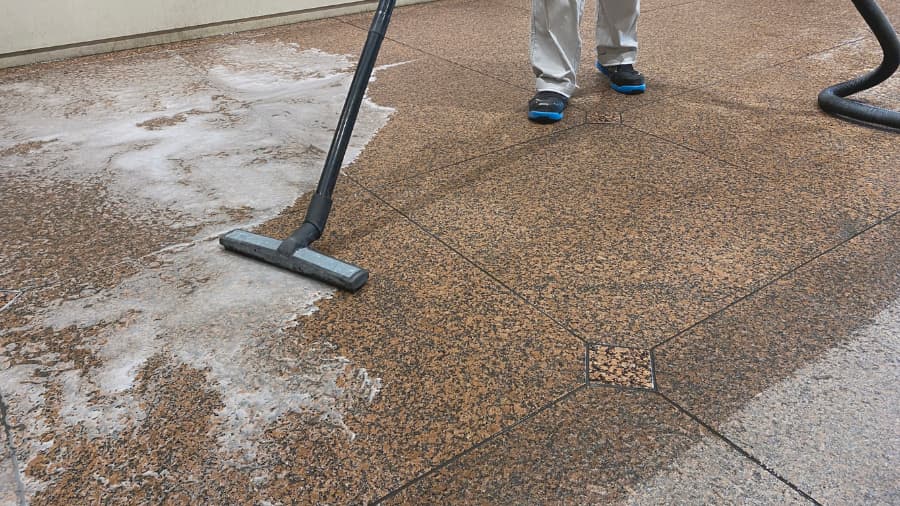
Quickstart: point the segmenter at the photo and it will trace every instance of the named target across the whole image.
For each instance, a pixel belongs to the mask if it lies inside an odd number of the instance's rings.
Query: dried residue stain
[[[154,356],[200,372],[219,395],[214,431],[221,453],[252,460],[260,433],[286,413],[312,413],[350,441],[355,436],[342,422],[345,409],[375,401],[382,382],[340,355],[331,344],[312,336],[296,337],[297,318],[316,310],[313,303],[334,293],[323,285],[222,251],[213,237],[233,227],[248,226],[272,217],[315,183],[352,75],[353,62],[344,56],[298,50],[290,45],[245,43],[218,48],[221,63],[201,73],[175,55],[144,62],[139,59],[97,67],[97,86],[55,86],[45,82],[0,84],[0,91],[16,99],[0,107],[0,116],[16,116],[15,131],[0,131],[6,139],[33,139],[0,148],[4,154],[29,157],[28,170],[43,169],[42,177],[57,179],[108,178],[108,187],[129,196],[134,216],[158,208],[175,209],[200,231],[193,242],[165,249],[142,263],[141,270],[116,286],[72,300],[57,300],[39,311],[27,327],[3,332],[35,331],[42,328],[96,330],[81,347],[97,358],[85,369],[46,351],[41,359],[20,363],[12,357],[14,345],[0,355],[0,389],[23,427],[26,461],[53,447],[54,437],[76,427],[89,438],[112,437],[147,424],[148,410],[140,394],[140,376]],[[393,111],[366,100],[345,163],[353,161]],[[54,420],[38,415],[51,391],[55,399]],[[25,165],[0,157],[0,175],[14,173]]]

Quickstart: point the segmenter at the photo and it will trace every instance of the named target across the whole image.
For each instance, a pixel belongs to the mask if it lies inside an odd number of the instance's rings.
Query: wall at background
[[[54,0],[0,0],[0,68],[56,59],[92,54],[289,23],[373,9],[377,2],[352,0]],[[399,0],[398,5],[428,0]]]

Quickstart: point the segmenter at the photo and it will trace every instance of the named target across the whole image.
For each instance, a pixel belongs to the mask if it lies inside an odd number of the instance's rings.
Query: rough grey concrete
[[[831,350],[820,360],[799,370],[789,379],[763,392],[719,429],[724,435],[822,504],[900,504],[900,398],[896,386],[900,380],[897,354],[900,349],[900,303],[899,299],[878,315],[872,324],[859,330],[846,345]],[[724,459],[723,443],[707,439],[696,445],[651,482],[644,484],[630,500],[629,504],[735,504],[783,504],[804,499],[746,458],[746,465],[737,470]],[[715,486],[737,472],[747,473],[748,488]],[[713,489],[718,494],[712,498],[702,493]]]
[[[900,378],[900,299],[897,299],[868,326],[858,331],[854,339],[845,346],[831,350],[823,359],[798,371],[792,379],[760,395],[722,428],[727,436],[824,504],[900,504],[900,394],[897,389]]]
[[[695,445],[654,478],[640,484],[624,503],[630,506],[646,505],[697,504],[773,504],[785,505],[810,503],[805,498],[751,461],[733,450],[720,440],[710,436]]]

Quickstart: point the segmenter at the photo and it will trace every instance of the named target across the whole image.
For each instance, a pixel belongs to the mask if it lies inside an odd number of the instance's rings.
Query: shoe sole
[[[528,119],[535,122],[540,123],[553,123],[559,121],[563,118],[563,113],[548,112],[540,111],[528,111]]]
[[[646,89],[646,84],[634,85],[618,85],[610,81],[610,85],[613,90],[623,94],[627,94],[630,95],[643,93]],[[605,76],[609,79],[609,72],[597,61],[594,66]]]

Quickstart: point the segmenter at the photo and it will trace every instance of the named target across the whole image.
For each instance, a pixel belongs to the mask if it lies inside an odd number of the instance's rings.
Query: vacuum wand
[[[234,230],[220,237],[220,242],[226,249],[312,277],[346,290],[356,292],[368,279],[368,270],[327,256],[310,248],[311,244],[323,234],[332,205],[332,196],[365,92],[389,23],[395,0],[380,0],[358,63],[316,190],[312,198],[302,225],[284,240],[280,241],[241,230]]]

